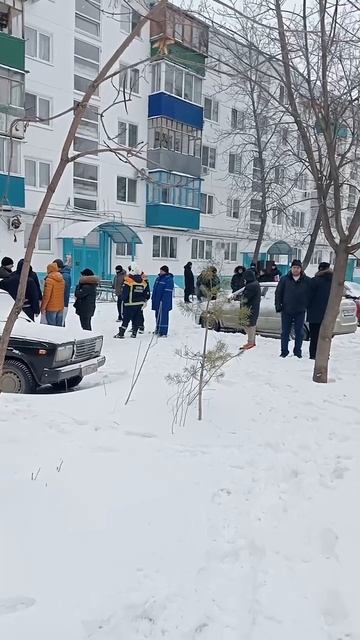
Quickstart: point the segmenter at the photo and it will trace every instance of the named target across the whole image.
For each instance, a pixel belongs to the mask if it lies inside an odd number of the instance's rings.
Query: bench
[[[101,280],[97,288],[97,301],[112,302],[117,300],[116,294],[112,286],[112,280]]]

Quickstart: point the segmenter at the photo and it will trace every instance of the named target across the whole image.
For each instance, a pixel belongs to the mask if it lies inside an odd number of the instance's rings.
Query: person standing
[[[60,327],[63,326],[64,295],[65,289],[65,284],[63,276],[62,276],[56,263],[50,263],[47,267],[47,275],[45,279],[43,297],[41,303],[41,313],[45,314],[47,324]]]
[[[174,286],[174,280],[173,275],[169,272],[169,268],[165,265],[161,267],[158,277],[155,280],[152,296],[152,308],[155,312],[156,326],[155,333],[161,337],[165,337],[168,335],[169,317],[169,313],[172,309],[172,302]]]
[[[197,279],[197,295],[199,302],[203,299],[208,300],[216,300],[220,289],[220,280],[217,274],[217,270],[215,266],[210,266],[203,270],[200,274]]]
[[[148,287],[147,295],[147,299],[146,300],[141,308],[139,319],[139,325],[138,330],[139,334],[144,334],[145,330],[145,326],[144,309],[146,307],[148,299],[150,298],[150,288],[148,276],[142,271],[141,274],[143,280],[144,280]]]
[[[303,331],[304,327],[305,315],[309,300],[310,288],[310,278],[304,274],[301,261],[295,259],[292,262],[290,272],[281,278],[275,292],[275,307],[277,312],[281,314],[282,329],[281,338],[281,352],[280,356],[284,358],[289,355],[288,345],[292,326],[294,323],[295,335],[295,343],[293,352],[296,357],[301,358],[302,354]]]
[[[245,280],[244,276],[245,272],[245,267],[239,265],[239,266],[235,267],[234,271],[234,275],[232,276],[231,283],[231,288],[233,293],[240,290],[241,289],[245,286]]]
[[[115,291],[116,297],[117,295],[118,322],[122,322],[122,295],[125,277],[126,277],[126,272],[121,265],[117,265],[115,269],[115,275],[112,286]]]
[[[1,260],[0,273],[0,280],[9,278],[12,274],[12,270],[14,266],[13,260],[9,257],[5,257]]]
[[[71,279],[71,256],[68,256],[65,264],[62,259],[57,259],[53,261],[58,267],[60,272],[63,277],[65,284],[64,300],[63,323],[64,327],[68,311],[72,280]]]
[[[271,267],[270,274],[273,282],[277,282],[279,281],[281,277],[281,273],[277,266],[275,262],[273,260]]]
[[[261,288],[253,271],[249,269],[245,271],[244,275],[245,283],[245,287],[241,295],[244,299],[245,305],[249,311],[249,317],[247,326],[245,328],[248,338],[248,342],[240,348],[244,350],[248,350],[256,346],[256,326],[260,310]]]
[[[316,276],[310,280],[310,296],[307,314],[307,319],[309,323],[310,337],[309,353],[310,359],[315,360],[319,335],[321,326],[326,310],[330,294],[333,276],[333,272],[330,267],[330,264],[326,262],[320,262]]]
[[[79,317],[82,329],[89,331],[92,331],[91,320],[94,315],[96,307],[97,286],[99,285],[100,280],[91,269],[86,268],[81,272],[81,276],[78,284],[75,290],[75,301],[74,306],[76,313]]]
[[[192,262],[188,262],[184,267],[184,303],[190,303],[190,296],[193,296],[195,292],[195,284],[194,275],[192,271]]]
[[[143,321],[142,314],[142,308],[150,296],[150,291],[148,282],[142,276],[141,269],[133,264],[131,271],[125,279],[123,287],[122,299],[123,303],[123,317],[122,324],[114,338],[124,339],[126,330],[130,322],[132,322],[132,332],[131,337],[136,338],[139,329]]]
[[[30,319],[34,321],[35,317],[39,315],[40,311],[39,300],[39,293],[33,278],[29,274],[26,287],[25,296],[23,307],[23,311]],[[16,271],[10,274],[10,277],[0,280],[0,288],[8,292],[15,301],[17,295],[19,286],[20,278],[24,260],[22,258],[17,265]]]

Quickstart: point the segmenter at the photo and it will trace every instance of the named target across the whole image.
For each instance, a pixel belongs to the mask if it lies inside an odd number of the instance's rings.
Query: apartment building
[[[225,275],[230,275],[237,264],[250,264],[259,225],[258,198],[249,196],[249,207],[244,211],[242,194],[236,194],[236,177],[240,160],[220,134],[232,127],[242,107],[234,103],[231,91],[222,85],[221,55],[205,23],[169,4],[157,21],[146,25],[119,62],[120,76],[100,86],[90,104],[77,132],[72,153],[88,154],[69,164],[55,193],[38,239],[32,267],[44,274],[47,263],[55,257],[72,256],[74,281],[85,266],[107,279],[117,263],[126,266],[134,258],[152,278],[166,262],[181,286],[184,263],[192,259],[197,272],[209,261],[214,261]],[[0,107],[0,194],[2,203],[0,253],[18,259],[24,254],[32,222],[59,159],[62,145],[71,120],[69,109],[78,101],[103,64],[133,29],[144,12],[144,7],[133,0],[116,5],[108,0],[0,0],[0,67],[4,89]],[[261,249],[261,259],[275,259],[286,268],[293,255],[301,257],[312,216],[311,201],[304,198],[304,204],[293,213],[290,231],[278,211],[271,216]],[[129,162],[111,153],[95,153],[105,143],[135,148]],[[13,142],[9,136],[11,120],[24,114],[42,121],[13,130]],[[325,243],[316,248],[314,263],[329,258],[329,250]],[[12,155],[10,178],[7,172]]]

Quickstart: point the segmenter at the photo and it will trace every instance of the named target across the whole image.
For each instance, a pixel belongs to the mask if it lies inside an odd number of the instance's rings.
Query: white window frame
[[[227,203],[227,207],[226,216],[233,219],[240,219],[240,199],[238,198],[229,198]]]
[[[230,151],[229,155],[228,172],[231,175],[241,175],[242,165],[242,155],[238,153],[231,153]],[[231,170],[231,167],[233,161],[233,170]]]
[[[301,229],[305,228],[305,212],[300,210],[293,210],[291,216],[292,226],[295,228],[301,228]]]
[[[234,107],[231,110],[231,129],[234,130],[244,131],[245,127],[245,112],[241,110],[239,110]]]
[[[201,156],[201,163],[203,167],[207,167],[209,169],[217,170],[216,169],[217,152],[216,148],[208,145],[202,145]],[[204,149],[208,149],[208,160],[207,164],[204,164],[203,157],[203,155]]]
[[[125,146],[134,148],[138,145],[139,139],[139,127],[138,123],[128,122],[122,120],[118,120],[118,138],[117,140],[118,144]],[[130,145],[130,127],[136,127],[136,144],[134,145]],[[120,135],[119,128],[120,130],[120,125],[125,125],[125,143],[121,142],[120,141]]]
[[[0,153],[0,173],[8,173],[10,157],[10,152],[11,148],[10,141],[9,137],[5,136],[0,136],[0,146],[4,145]],[[21,156],[21,142],[18,140],[13,140],[13,147],[12,162],[14,159],[14,150],[16,150],[17,170],[13,170],[13,167],[10,168],[10,175],[22,175]]]
[[[92,6],[96,9],[93,4],[98,4],[99,10],[99,18],[98,20],[92,16],[90,16],[82,11],[76,8],[76,0],[75,3],[75,31],[80,33],[85,34],[89,37],[94,38],[100,41],[101,35],[101,0],[92,0],[92,4],[84,2],[85,12],[87,8],[89,12]],[[96,33],[82,28],[76,25],[77,18],[85,22],[95,25]]]
[[[128,69],[129,65],[120,63],[119,68],[120,68],[119,79],[119,85],[121,89],[124,85],[124,77],[125,79],[125,91],[132,95],[140,95],[140,70],[136,67],[129,68]],[[134,83],[131,75],[136,75],[136,83],[134,89]]]
[[[193,104],[202,105],[202,77],[186,69],[172,64],[166,61],[165,63],[164,76],[163,83],[164,81],[164,92],[184,100]],[[191,100],[185,96],[185,83],[186,77],[192,76],[192,91]],[[173,78],[172,85],[172,89],[170,92],[166,87],[166,72],[167,68],[172,69]],[[176,85],[176,79],[175,75],[177,71],[178,74],[182,73],[182,79],[180,95],[175,93]],[[195,77],[200,87],[200,93],[197,100],[195,100],[195,89],[194,91]]]
[[[200,210],[202,215],[213,215],[215,210],[214,204],[215,202],[215,198],[213,194],[201,193],[200,196]],[[205,204],[204,208],[202,208],[203,201]],[[210,207],[209,203],[211,203]],[[208,210],[211,209],[210,211]]]
[[[204,119],[212,122],[217,123],[219,122],[219,102],[213,98],[207,95],[203,95],[203,107]],[[209,101],[210,103],[210,117],[205,116],[205,101]]]
[[[73,163],[74,168],[73,171],[73,187],[74,207],[75,209],[75,199],[82,200],[90,202],[95,203],[95,208],[88,208],[92,211],[97,211],[99,193],[100,177],[100,169],[99,165],[88,162],[84,162],[82,158],[81,161],[77,161]],[[97,179],[95,180],[80,177],[75,175],[75,167],[80,164],[82,164],[96,168],[97,172]],[[84,194],[76,190],[76,180],[79,180],[87,182],[92,185],[96,184],[96,194]]]
[[[92,143],[92,148],[95,149],[98,147],[100,126],[99,109],[97,105],[90,103],[85,111],[83,116],[80,121],[78,129],[76,133],[73,146],[75,151],[82,151],[82,149],[76,148],[76,139],[85,140]],[[96,134],[92,134],[82,128],[82,126],[86,126],[86,123],[90,124],[90,128],[93,127],[97,129]],[[98,117],[95,119],[89,118],[89,111],[91,111]],[[74,100],[74,105],[78,104],[78,101]],[[88,150],[89,155],[97,155],[96,153],[90,154]]]
[[[124,33],[129,34],[133,31],[140,20],[142,15],[132,7],[131,7],[129,3],[121,2],[120,7],[120,30]],[[135,13],[138,18],[134,25],[134,17]]]
[[[116,243],[116,255],[117,257],[126,258],[131,258],[136,255],[136,244],[132,245],[132,243],[120,242],[122,243]],[[121,244],[125,247],[125,251],[121,251],[120,248]],[[134,252],[133,254],[133,250],[134,248]]]
[[[262,214],[261,205],[261,200],[257,198],[252,198],[250,203],[250,207],[249,226],[250,230],[256,233],[258,231],[261,224],[261,212]],[[253,203],[256,203],[260,203],[260,207],[254,206]],[[254,219],[252,221],[252,214]]]
[[[49,169],[49,181],[50,183],[51,178],[52,168],[52,164],[49,160],[38,159],[31,157],[24,157],[24,165],[25,185],[27,189],[43,191],[47,189],[49,182],[46,186],[40,186],[40,164],[48,165]],[[26,162],[31,162],[35,163],[35,179],[36,185],[31,185],[26,182]]]
[[[49,120],[47,124],[46,121],[38,122],[34,121],[34,125],[41,127],[46,127],[47,129],[51,128],[51,119],[53,112],[53,101],[51,97],[34,93],[31,91],[26,91],[25,94],[31,95],[36,98],[36,110],[35,117],[40,117],[39,112],[39,101],[42,100],[49,102]],[[25,116],[28,114],[25,110]]]
[[[36,240],[35,251],[36,253],[47,254],[52,253],[53,241],[53,231],[51,223],[43,222],[41,226],[38,236]],[[45,227],[48,228],[49,234],[48,233],[49,243],[49,249],[39,249],[39,242],[44,238],[41,238],[41,232]],[[28,243],[29,237],[33,224],[31,223],[25,223],[24,240],[24,247],[26,250]]]
[[[284,220],[284,210],[280,207],[275,207],[271,210],[271,214],[272,224],[279,227],[283,226]]]
[[[138,197],[138,182],[135,178],[131,178],[124,176],[117,176],[116,189],[116,199],[118,203],[124,204],[137,205]],[[125,200],[120,200],[118,197],[118,180],[120,179],[125,180],[125,189],[126,191]],[[127,199],[129,198],[129,181],[135,183],[135,201]]]
[[[201,238],[192,238],[191,245],[191,260],[204,261],[208,261],[212,260],[213,254],[213,242],[211,239]]]
[[[227,262],[233,262],[231,263],[237,262],[238,258],[238,244],[239,243],[230,241],[231,242],[225,242],[224,245],[224,261]],[[235,247],[235,252],[233,251],[234,249]]]
[[[315,249],[312,255],[310,263],[312,265],[319,265],[323,260],[323,250],[319,249]]]
[[[49,65],[53,65],[53,34],[50,33],[43,30],[40,30],[30,25],[25,25],[25,55],[29,58]],[[26,40],[27,42],[26,33],[26,29],[30,29],[35,32],[36,36],[36,55],[30,55],[26,50]],[[49,39],[49,60],[44,59],[39,56],[40,50],[40,37],[43,36]]]
[[[75,78],[79,78],[82,80],[88,81],[89,85],[96,77],[100,69],[101,61],[101,48],[96,44],[90,43],[75,36],[74,43],[74,91],[81,94],[85,93],[86,89],[82,90],[75,87]],[[91,58],[85,56],[75,52],[76,42],[86,45],[95,49],[98,51],[98,60]],[[87,63],[98,68],[87,71],[82,69],[77,69],[77,63],[82,64],[82,63],[86,64]],[[94,96],[99,97],[99,87],[97,87],[94,93]]]
[[[178,260],[178,237],[176,236],[153,234],[152,251],[152,258],[162,260]],[[163,240],[169,239],[168,247],[169,245],[169,249],[168,253],[170,254],[171,240],[175,248],[175,255],[171,256],[164,255],[163,251]],[[159,248],[159,256],[154,255],[155,251],[154,252],[155,246],[155,238],[159,238],[160,247]]]
[[[274,180],[275,184],[279,185],[283,185],[285,180],[285,170],[284,166],[280,165],[277,165],[274,169]]]

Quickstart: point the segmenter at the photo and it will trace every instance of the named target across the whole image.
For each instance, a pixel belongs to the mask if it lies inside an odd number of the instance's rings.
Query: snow
[[[151,336],[114,341],[116,305],[99,304],[94,329],[104,333],[107,365],[96,374],[87,378],[79,389],[67,394],[40,393],[34,396],[2,396],[0,419],[0,551],[0,639],[13,640],[246,640],[360,640],[360,613],[358,602],[360,520],[357,514],[360,480],[359,447],[358,365],[360,353],[360,333],[334,338],[330,384],[322,386],[311,383],[312,363],[307,359],[279,359],[279,342],[260,338],[257,347],[228,364],[224,379],[207,391],[202,424],[191,410],[186,426],[171,433],[172,414],[169,399],[174,391],[163,378],[182,367],[174,351],[186,344],[200,349],[202,330],[176,310],[172,312],[170,337],[155,342],[129,405],[124,406],[140,341],[143,354]],[[234,351],[246,340],[243,336],[226,334],[222,336]],[[151,311],[146,311],[147,330],[152,329]],[[211,334],[211,344],[220,335]]]

